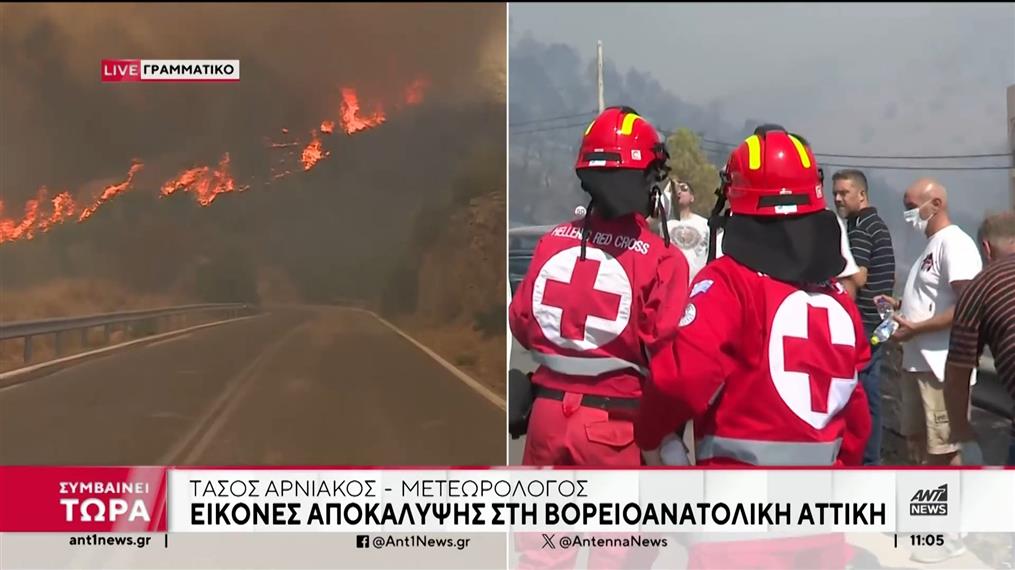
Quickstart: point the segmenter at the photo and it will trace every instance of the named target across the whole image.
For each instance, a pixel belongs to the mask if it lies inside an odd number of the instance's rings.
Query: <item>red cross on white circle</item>
[[[581,247],[574,247],[555,254],[541,268],[534,284],[532,304],[534,315],[547,339],[561,347],[583,350],[590,350],[603,346],[621,334],[629,322],[632,302],[632,290],[629,279],[622,265],[611,255],[598,249],[587,247],[585,260],[579,259]]]
[[[796,291],[787,297],[775,312],[769,337],[769,368],[773,382],[781,398],[796,415],[815,428],[821,429],[844,407],[857,383],[855,364],[856,352],[856,331],[852,320],[846,310],[833,298],[825,294]]]

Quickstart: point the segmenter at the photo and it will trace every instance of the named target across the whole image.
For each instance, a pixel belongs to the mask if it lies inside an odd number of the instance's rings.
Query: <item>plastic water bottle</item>
[[[874,331],[870,340],[871,345],[874,346],[886,341],[895,333],[898,328],[899,324],[894,318],[894,309],[889,302],[879,299],[876,304],[879,314],[883,320]]]

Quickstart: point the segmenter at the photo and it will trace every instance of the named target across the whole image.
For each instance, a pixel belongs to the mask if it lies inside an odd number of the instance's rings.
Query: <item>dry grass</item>
[[[177,304],[184,301],[169,295],[139,294],[132,292],[113,282],[91,279],[64,279],[26,289],[16,290],[4,289],[0,291],[0,322],[4,322],[83,315],[133,309],[152,308]]]
[[[114,283],[100,280],[82,279],[65,279],[22,290],[0,290],[0,322],[11,322],[49,318],[76,316],[136,309],[156,308],[185,303],[186,300],[167,295],[139,294],[133,293]],[[105,331],[101,329],[91,329],[83,337],[80,330],[64,334],[61,339],[61,355],[69,355],[106,345]],[[19,339],[0,341],[0,370],[9,370],[23,365],[24,340]],[[56,357],[55,336],[48,336],[32,340],[32,362],[41,362]],[[140,325],[132,327],[120,327],[110,332],[109,343],[116,343],[148,335],[154,332],[152,328]],[[171,324],[171,328],[177,328],[183,324],[179,320]],[[191,318],[186,324],[196,324],[201,321]]]
[[[505,202],[503,192],[489,192],[472,198],[452,213],[447,221],[442,223],[442,230],[421,255],[415,315],[396,318],[399,325],[443,357],[500,395],[506,392],[506,358],[507,346],[505,313]]]

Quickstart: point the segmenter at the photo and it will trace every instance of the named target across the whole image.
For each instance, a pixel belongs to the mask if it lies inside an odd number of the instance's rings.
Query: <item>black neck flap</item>
[[[766,274],[781,281],[795,283],[822,283],[838,275],[845,269],[846,262],[841,253],[841,229],[833,211],[825,210],[811,214],[789,217],[727,216],[723,240],[723,252],[749,268]]]

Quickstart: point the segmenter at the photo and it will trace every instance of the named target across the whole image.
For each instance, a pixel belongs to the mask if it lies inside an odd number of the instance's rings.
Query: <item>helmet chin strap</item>
[[[652,187],[651,194],[653,205],[653,213],[661,222],[662,235],[666,248],[670,247],[671,243],[668,228],[668,216],[663,201],[663,193],[666,189],[660,189],[658,182],[654,182]],[[668,180],[666,188],[670,188],[671,182]]]
[[[595,204],[595,200],[593,197],[587,206],[582,225],[582,233],[580,247],[580,261],[586,261],[586,243],[591,232],[590,223],[590,217]]]
[[[727,184],[724,170],[720,174],[720,186],[715,190],[716,198],[716,202],[708,219],[709,235],[709,244],[707,261],[710,262],[716,259],[717,249],[718,230],[725,227],[727,221],[730,215],[730,210],[723,211],[726,205],[727,199],[726,192]]]

